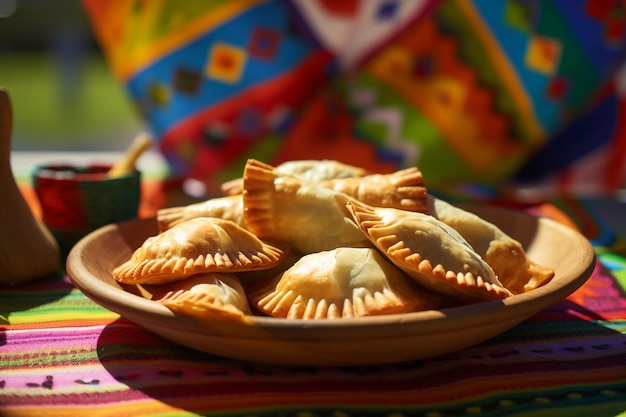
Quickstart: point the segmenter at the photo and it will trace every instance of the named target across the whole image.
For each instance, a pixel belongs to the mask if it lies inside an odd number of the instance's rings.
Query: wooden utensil
[[[0,194],[2,198],[0,205],[0,284],[16,284],[45,276],[52,273],[56,272],[60,264],[60,250],[58,244],[50,232],[42,222],[35,217],[21,194],[13,175],[10,161],[13,114],[12,105],[8,91],[0,87]]]
[[[152,146],[153,140],[151,135],[145,132],[140,132],[135,138],[126,152],[123,158],[115,164],[112,167],[107,174],[108,178],[120,177],[126,175],[136,169],[136,162],[143,153],[145,151]]]

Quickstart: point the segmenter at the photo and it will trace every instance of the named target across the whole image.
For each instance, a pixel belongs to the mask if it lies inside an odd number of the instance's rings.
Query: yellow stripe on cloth
[[[541,143],[546,134],[537,119],[532,102],[522,87],[519,79],[516,75],[515,70],[502,53],[495,36],[488,31],[488,25],[484,22],[479,14],[470,0],[458,0],[457,4],[464,14],[467,23],[471,26],[474,33],[480,38],[481,43],[485,48],[485,52],[490,56],[490,62],[498,73],[513,101],[518,107],[518,113],[522,121],[521,125],[528,130],[528,136],[533,144]]]
[[[165,28],[163,34],[155,37],[154,28],[159,26],[155,22],[163,17],[166,0],[150,0],[139,13],[132,10],[136,6],[134,2],[110,2],[106,15],[92,16],[92,25],[98,36],[105,47],[105,52],[109,60],[110,66],[116,78],[120,81],[124,81],[130,77],[137,71],[153,61],[206,32],[246,9],[266,0],[229,0],[182,24],[176,24],[177,15],[172,15],[169,24],[176,30],[169,30]]]

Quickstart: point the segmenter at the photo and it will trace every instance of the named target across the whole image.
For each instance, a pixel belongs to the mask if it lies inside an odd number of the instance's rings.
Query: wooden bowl
[[[588,240],[574,230],[548,219],[534,217],[514,210],[483,206],[465,208],[494,223],[523,244],[529,256],[537,262],[555,269],[555,278],[540,288],[499,301],[491,301],[457,307],[413,313],[335,320],[295,320],[253,316],[246,322],[203,321],[176,314],[157,302],[141,297],[123,289],[111,276],[112,269],[128,259],[146,238],[157,233],[155,218],[128,221],[105,226],[89,234],[75,245],[67,259],[67,272],[74,284],[92,300],[168,340],[198,350],[236,359],[277,364],[338,366],[383,364],[430,357],[451,352],[480,343],[507,330],[536,313],[561,300],[581,286],[591,274],[595,263],[595,253]]]

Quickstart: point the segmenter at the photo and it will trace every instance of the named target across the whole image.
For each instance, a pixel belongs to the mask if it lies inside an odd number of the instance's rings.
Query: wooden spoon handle
[[[113,178],[122,176],[132,172],[135,168],[136,162],[143,152],[151,146],[153,141],[151,135],[145,132],[140,132],[136,137],[127,151],[123,158],[112,167],[107,174],[108,178]]]

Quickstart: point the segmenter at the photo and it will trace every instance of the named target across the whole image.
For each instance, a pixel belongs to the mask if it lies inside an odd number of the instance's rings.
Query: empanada
[[[412,211],[427,212],[428,208],[427,199],[427,192],[421,171],[417,167],[412,167],[389,174],[372,174],[361,177],[339,178],[320,182],[320,184],[345,194],[369,205],[377,207],[388,207]]]
[[[259,282],[265,282],[272,279],[290,267],[303,256],[294,250],[290,250],[282,261],[275,266],[267,269],[246,271],[237,272],[237,275],[244,284],[249,284],[253,285]]]
[[[334,160],[293,160],[281,163],[276,166],[276,170],[281,173],[294,176],[307,181],[316,182],[327,180],[343,178],[360,177],[370,174],[369,171],[363,168],[347,164]]]
[[[366,169],[346,164],[333,160],[294,160],[283,162],[275,167],[276,171],[285,174],[293,176],[307,181],[314,182],[341,178],[358,177],[370,174]],[[221,186],[222,192],[226,195],[240,194],[243,190],[243,178],[237,178],[224,182]]]
[[[205,272],[233,272],[269,268],[280,262],[285,256],[285,250],[261,240],[251,233],[229,220],[207,217],[200,217],[185,221],[157,235],[147,238],[141,246],[132,254],[131,259],[114,269],[112,274],[117,281],[125,283],[161,284],[183,279],[195,274]]]
[[[265,313],[277,317],[293,319],[315,319],[353,317],[400,313],[437,308],[441,301],[441,296],[430,291],[415,286],[406,275],[390,263],[375,248],[338,248],[333,250],[315,253],[304,256],[265,288],[261,289],[250,295],[252,304]]]
[[[231,195],[233,196],[219,197],[212,198],[205,201],[184,206],[163,208],[158,210],[156,216],[159,231],[164,231],[175,225],[187,220],[198,217],[215,217],[233,221],[240,226],[247,229],[243,214],[243,200],[241,195]]]
[[[244,171],[244,189],[243,193],[244,209],[244,217],[250,231],[261,238],[286,241],[298,252],[304,254],[348,246],[372,246],[368,239],[352,220],[345,204],[352,198],[344,194],[313,183],[301,180],[295,177],[277,172],[273,167],[255,160],[249,160]]]
[[[435,291],[469,302],[478,300],[501,299],[510,295],[509,291],[502,286],[491,267],[481,258],[457,231],[431,216],[426,214],[389,208],[375,208],[356,201],[350,201],[347,206],[354,219],[376,247],[394,264],[420,284]]]
[[[217,318],[230,319],[239,319],[252,314],[250,309],[245,291],[239,279],[235,274],[219,273],[202,273],[190,277],[183,280],[161,286],[154,293],[152,299],[164,305],[175,312],[202,319],[213,319]]]
[[[457,230],[486,262],[490,265],[498,277],[499,281],[508,289],[514,293],[521,293],[536,288],[551,279],[554,275],[554,269],[536,263],[527,257],[524,249],[520,242],[510,237],[494,224],[476,215],[444,201],[430,196],[429,201],[429,211],[433,216]]]

